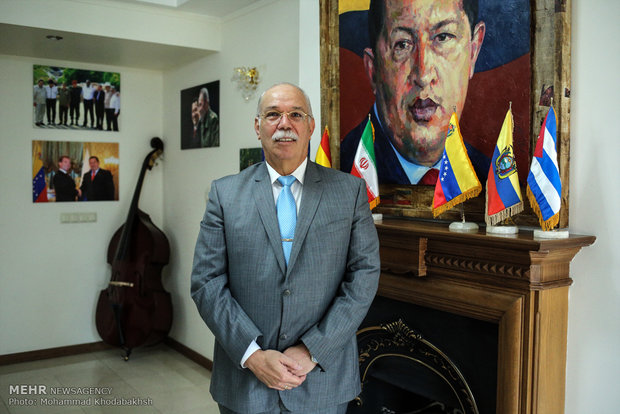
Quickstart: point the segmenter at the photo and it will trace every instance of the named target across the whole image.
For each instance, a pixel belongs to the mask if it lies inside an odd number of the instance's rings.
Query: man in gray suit
[[[376,292],[380,269],[378,240],[368,204],[365,182],[351,175],[319,166],[307,159],[309,141],[315,125],[308,96],[297,86],[285,83],[276,85],[264,92],[259,100],[254,129],[262,145],[266,161],[247,168],[240,173],[214,181],[196,245],[192,275],[191,292],[200,314],[215,336],[214,363],[210,390],[222,413],[345,413],[348,404],[360,391],[356,330],[366,314]],[[286,225],[278,222],[292,210],[294,234],[284,235]],[[290,200],[289,210],[280,204],[281,198]],[[290,184],[285,176],[292,176]]]

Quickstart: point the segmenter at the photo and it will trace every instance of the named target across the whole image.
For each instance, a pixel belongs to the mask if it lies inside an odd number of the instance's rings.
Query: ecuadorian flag
[[[501,221],[518,213],[523,211],[523,204],[518,177],[516,164],[513,147],[513,134],[514,126],[512,112],[510,108],[505,117],[492,158],[488,174],[486,190],[486,203],[485,220],[487,225],[494,225]]]
[[[542,230],[551,230],[558,224],[561,205],[561,182],[557,158],[557,122],[555,110],[551,106],[540,131],[527,180],[527,193],[531,206],[538,217]]]
[[[440,168],[438,179],[435,188],[433,200],[433,215],[435,217],[470,198],[476,197],[481,191],[481,186],[467,153],[460,130],[456,113],[453,113],[451,117]]]

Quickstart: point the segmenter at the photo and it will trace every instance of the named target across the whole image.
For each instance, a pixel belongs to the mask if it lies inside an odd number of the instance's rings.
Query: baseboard
[[[0,355],[0,366],[24,362],[60,357],[74,355],[83,353],[94,352],[113,348],[112,346],[108,345],[101,341],[97,342],[59,347],[10,354]]]
[[[209,359],[188,347],[184,345],[172,338],[168,337],[164,338],[164,343],[184,356],[202,366],[212,372],[213,366],[213,362]]]
[[[97,342],[37,350],[10,354],[0,355],[0,366],[6,365],[67,356],[116,348],[101,341]],[[213,367],[213,362],[195,351],[170,337],[165,337],[164,343],[184,356],[211,371]]]

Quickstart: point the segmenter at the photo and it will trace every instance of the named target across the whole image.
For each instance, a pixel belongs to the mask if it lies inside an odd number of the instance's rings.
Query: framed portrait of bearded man
[[[321,37],[322,115],[329,127],[332,165],[349,173],[363,132],[369,122],[374,132],[374,148],[381,202],[373,211],[393,216],[430,218],[437,169],[442,155],[451,115],[456,112],[467,152],[477,176],[484,187],[500,130],[507,111],[511,108],[514,120],[513,142],[519,180],[523,193],[539,130],[552,102],[558,117],[558,159],[562,184],[562,210],[560,214],[560,227],[568,225],[568,184],[570,69],[570,0],[321,0]],[[464,203],[467,219],[484,222],[485,191]],[[525,212],[512,218],[518,225],[536,225],[537,221],[524,196]],[[448,211],[439,218],[452,220],[460,217],[459,211]]]

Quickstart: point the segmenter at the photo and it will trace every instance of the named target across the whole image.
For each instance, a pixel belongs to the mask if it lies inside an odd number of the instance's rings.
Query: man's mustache
[[[290,139],[296,142],[299,138],[297,134],[294,131],[290,130],[277,130],[272,136],[272,141],[278,141],[286,139]]]

